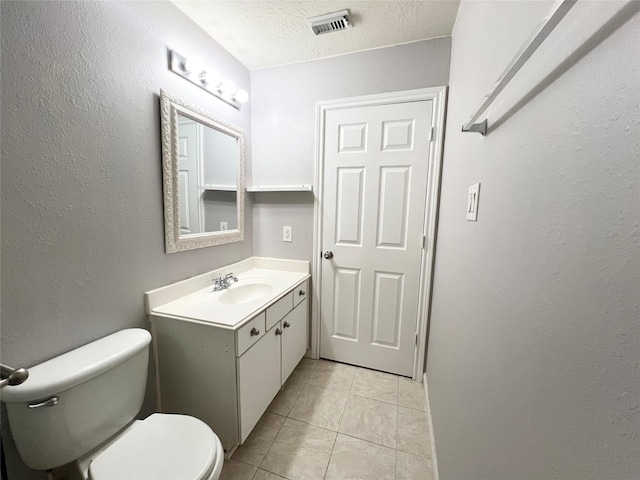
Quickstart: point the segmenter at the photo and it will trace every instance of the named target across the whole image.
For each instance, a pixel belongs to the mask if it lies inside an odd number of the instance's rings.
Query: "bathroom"
[[[489,134],[461,133],[462,126],[553,2],[461,2],[452,32],[432,39],[307,62],[249,70],[169,2],[52,2],[1,2],[2,262],[1,363],[29,367],[124,328],[149,328],[143,293],[254,256],[313,261],[314,194],[309,192],[250,193],[245,196],[244,241],[169,254],[165,250],[159,91],[163,89],[245,130],[246,184],[314,184],[316,102],[447,85],[448,93],[426,367],[440,479],[636,478],[640,468],[640,382],[637,357],[640,346],[639,144],[640,62],[638,2],[579,2],[489,110]],[[174,74],[167,67],[168,48],[200,57],[250,92],[249,102],[236,110]],[[2,443],[9,480],[46,477],[23,466],[13,445],[2,405]],[[481,182],[477,222],[465,221],[468,187]],[[150,374],[141,418],[155,411],[155,385]],[[282,226],[292,226],[292,242],[282,242]]]

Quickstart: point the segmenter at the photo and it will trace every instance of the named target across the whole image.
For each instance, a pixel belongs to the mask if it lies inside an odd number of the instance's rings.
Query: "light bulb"
[[[190,58],[185,60],[183,64],[183,70],[188,74],[201,72],[203,70],[202,63],[199,59],[194,57],[195,58]]]
[[[223,95],[229,95],[233,93],[236,89],[235,84],[231,81],[224,81],[219,84],[217,88],[219,92]]]
[[[207,84],[217,88],[221,81],[221,77],[219,72],[215,70],[208,72],[207,73]]]
[[[249,98],[249,95],[247,91],[243,89],[238,89],[234,94],[232,98],[236,101],[241,104],[243,104],[247,102]]]

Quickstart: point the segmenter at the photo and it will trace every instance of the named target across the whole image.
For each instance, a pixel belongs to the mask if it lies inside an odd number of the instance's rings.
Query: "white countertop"
[[[235,329],[240,327],[258,313],[277,301],[289,291],[309,278],[309,262],[252,257],[244,261],[193,278],[151,291],[146,293],[147,313],[179,320],[212,324],[224,328]],[[225,304],[220,302],[220,297],[226,293],[249,283],[262,281],[270,284],[274,288],[266,295],[256,300],[238,304]],[[238,279],[238,283],[232,283],[229,288],[218,292],[212,292],[213,286],[209,281],[213,278],[228,273],[234,273]]]

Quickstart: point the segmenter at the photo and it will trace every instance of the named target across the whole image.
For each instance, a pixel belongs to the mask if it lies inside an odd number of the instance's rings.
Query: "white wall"
[[[471,133],[461,134],[460,129],[505,66],[549,8],[550,2],[462,2],[453,35],[449,102],[427,372],[441,479],[633,479],[640,473],[640,163],[640,2],[579,2],[488,113],[490,131],[486,138]],[[467,187],[481,181],[478,223],[465,221]]]
[[[2,235],[2,362],[16,367],[33,365],[125,327],[149,327],[144,310],[143,292],[250,256],[252,252],[251,206],[249,202],[245,242],[168,255],[164,251],[159,92],[161,88],[246,129],[248,163],[251,157],[249,104],[239,112],[168,70],[168,47],[185,54],[195,54],[246,89],[250,88],[249,71],[169,2],[1,2],[1,35]],[[11,444],[5,420],[1,423],[10,479],[42,478],[22,467]],[[150,381],[143,415],[153,410],[156,398]]]
[[[285,184],[312,184],[314,180],[316,101],[437,86],[448,85],[449,74],[450,37],[414,43],[282,66],[251,71],[252,95],[252,125],[254,153],[250,184],[280,185]],[[254,251],[256,255],[311,260],[313,232],[313,195],[308,193],[283,193],[275,194],[255,193],[254,197],[254,230],[260,234],[254,236]],[[282,229],[284,225],[293,226],[293,243],[282,242]]]

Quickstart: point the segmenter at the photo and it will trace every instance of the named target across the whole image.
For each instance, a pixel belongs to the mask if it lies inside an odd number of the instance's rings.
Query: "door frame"
[[[314,232],[312,269],[313,297],[311,316],[311,358],[318,359],[320,351],[320,329],[322,270],[321,266],[323,188],[324,172],[324,140],[326,115],[329,111],[355,107],[374,106],[422,101],[433,101],[431,142],[429,150],[427,193],[423,233],[425,237],[425,246],[422,251],[419,292],[416,346],[414,351],[413,380],[422,381],[425,364],[434,262],[443,151],[447,86],[443,86],[323,101],[316,102],[315,168],[314,177]]]

